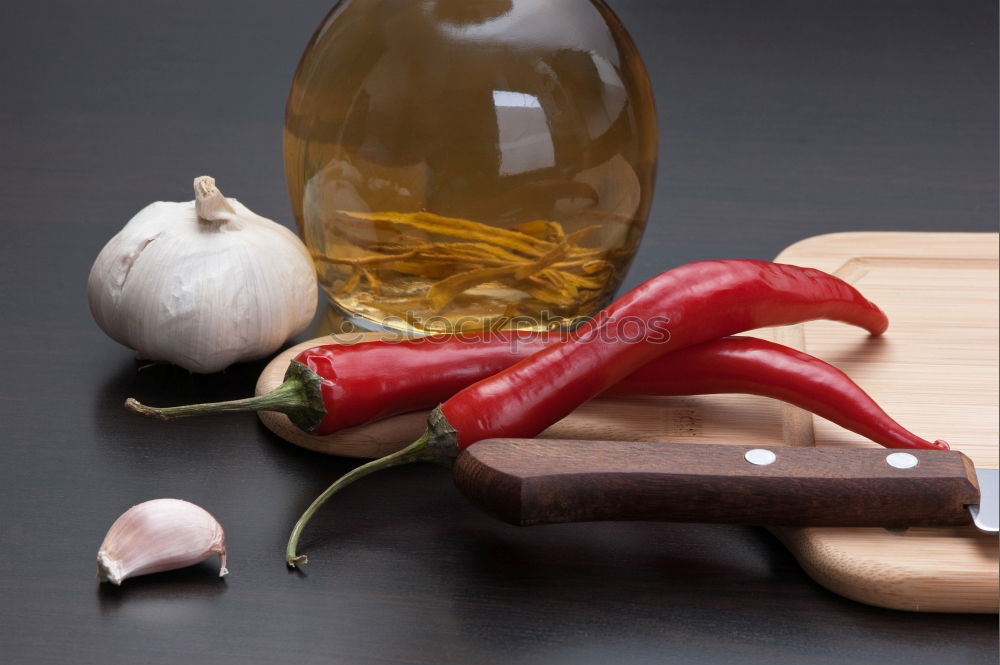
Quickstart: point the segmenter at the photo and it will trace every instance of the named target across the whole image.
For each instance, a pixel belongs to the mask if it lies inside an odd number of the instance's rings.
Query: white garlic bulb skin
[[[307,249],[295,234],[279,224],[253,213],[237,200],[223,197],[209,177],[195,179],[196,202],[154,202],[139,212],[100,252],[87,280],[91,311],[98,325],[113,339],[135,350],[140,358],[170,362],[197,373],[213,373],[237,362],[257,359],[269,355],[308,326],[318,305],[315,270]]]
[[[221,526],[210,513],[195,504],[177,499],[164,498],[147,501],[134,506],[124,513],[113,523],[99,549],[97,557],[99,580],[119,585],[125,579],[141,575],[177,569],[193,565],[218,554],[220,560],[220,577],[227,574],[225,536]]]

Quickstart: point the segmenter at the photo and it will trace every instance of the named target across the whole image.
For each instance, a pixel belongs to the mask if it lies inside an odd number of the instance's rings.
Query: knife
[[[747,524],[770,526],[866,526],[894,528],[975,524],[982,532],[998,532],[998,469],[976,469],[970,458],[958,451],[738,445],[541,439],[488,439],[473,444],[459,455],[453,470],[459,490],[476,505],[505,522],[520,525],[607,520],[637,520]]]

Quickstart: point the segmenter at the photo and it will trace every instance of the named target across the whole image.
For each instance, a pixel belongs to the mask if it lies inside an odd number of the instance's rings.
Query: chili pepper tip
[[[162,420],[168,420],[169,416],[160,413],[158,409],[152,408],[144,405],[134,398],[130,397],[124,401],[124,406],[128,409],[145,416]]]

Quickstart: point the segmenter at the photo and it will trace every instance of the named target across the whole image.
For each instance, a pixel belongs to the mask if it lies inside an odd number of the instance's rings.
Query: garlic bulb
[[[252,212],[236,200],[224,198],[211,177],[203,176],[194,180],[195,202],[154,202],[139,212],[100,252],[89,275],[88,292],[91,311],[98,325],[113,339],[135,350],[140,358],[171,362],[198,374],[216,372],[233,363],[267,356],[309,325],[317,307],[317,289],[314,265],[305,247],[293,232]]]
[[[179,499],[156,499],[133,506],[116,520],[109,530],[97,554],[99,581],[109,581],[119,586],[125,578],[181,568],[196,564],[216,554],[220,557],[220,577],[227,574],[225,538],[222,528],[212,515],[197,505]]]

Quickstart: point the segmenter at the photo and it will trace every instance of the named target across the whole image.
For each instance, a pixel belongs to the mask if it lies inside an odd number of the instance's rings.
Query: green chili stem
[[[296,554],[298,542],[303,530],[313,515],[330,497],[357,480],[379,470],[419,461],[432,461],[437,459],[429,445],[433,435],[428,431],[415,441],[401,450],[363,464],[340,477],[312,502],[295,524],[286,547],[286,563],[291,569],[308,562],[308,556]]]
[[[293,360],[289,365],[282,384],[266,394],[248,398],[221,402],[160,408],[149,407],[132,398],[125,400],[126,408],[146,416],[163,420],[211,414],[253,411],[272,411],[286,414],[294,425],[307,432],[313,432],[324,420],[327,415],[327,405],[324,401],[323,389],[324,379],[300,362]]]
[[[272,391],[263,395],[240,399],[220,402],[157,408],[145,405],[131,397],[125,401],[126,408],[146,416],[164,420],[212,414],[266,410],[285,413],[306,406],[302,382],[295,378],[290,378]]]

